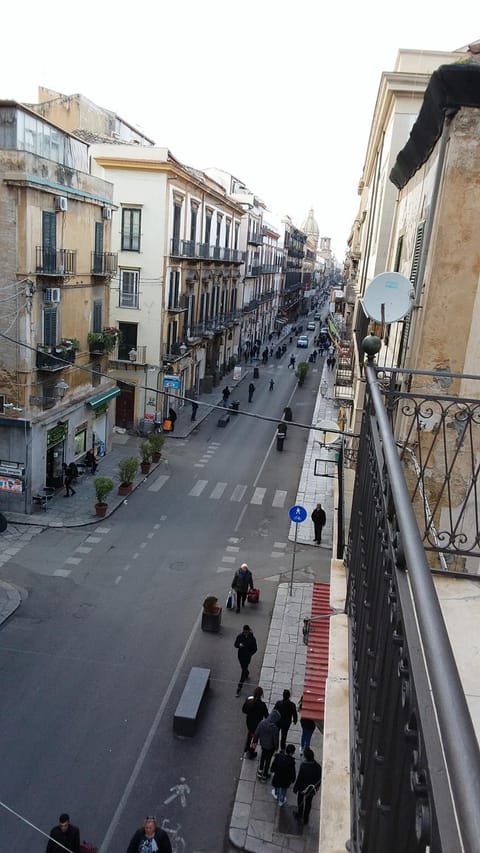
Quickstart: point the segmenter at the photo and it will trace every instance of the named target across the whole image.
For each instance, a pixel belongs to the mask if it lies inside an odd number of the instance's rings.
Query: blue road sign
[[[300,523],[305,521],[307,517],[307,512],[305,508],[301,505],[297,505],[289,508],[289,517],[292,522],[296,523]]]
[[[167,389],[178,390],[180,389],[180,377],[177,375],[165,375],[163,379],[163,388]]]

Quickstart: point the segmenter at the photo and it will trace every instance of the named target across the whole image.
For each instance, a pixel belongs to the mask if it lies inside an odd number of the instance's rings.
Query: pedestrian
[[[171,422],[171,430],[169,430],[173,433],[174,432],[175,422],[177,418],[177,415],[175,411],[172,407],[170,407],[168,413],[168,417]]]
[[[333,370],[335,366],[336,362],[336,360],[335,356],[331,356],[330,359],[330,369]]]
[[[275,384],[273,378],[271,378],[269,384],[269,390],[270,392],[274,390],[274,386]]]
[[[252,741],[256,728],[260,722],[268,717],[268,709],[266,704],[263,700],[263,689],[259,686],[255,688],[253,695],[248,697],[243,704],[242,711],[246,716],[247,736],[243,753],[252,759],[256,757],[257,753],[252,745]]]
[[[283,692],[283,699],[278,701],[277,702],[274,707],[280,714],[281,718],[279,726],[281,734],[280,746],[281,750],[285,750],[288,731],[292,722],[296,726],[298,719],[296,704],[290,698],[291,694],[289,690],[285,689]]]
[[[311,719],[307,718],[302,715],[303,695],[299,702],[298,707],[300,714],[300,723],[302,731],[301,739],[300,754],[302,755],[306,749],[310,747],[311,739],[316,727],[315,721]]]
[[[290,357],[290,362],[289,360],[288,368],[296,369],[295,368],[295,364],[296,360],[295,355],[292,354]]]
[[[269,352],[270,357],[273,357],[274,351],[274,349],[272,345],[270,348],[270,354]]]
[[[252,400],[255,389],[255,384],[254,386],[253,382],[250,382],[248,389],[248,395],[249,395],[248,400],[249,404]]]
[[[275,756],[271,767],[273,775],[272,782],[272,796],[277,800],[280,807],[286,803],[287,797],[287,790],[291,784],[295,781],[296,773],[294,754],[296,747],[292,744],[287,744],[285,751],[278,752]]]
[[[245,350],[244,355],[244,359],[245,365],[247,364],[248,360],[248,350]]]
[[[68,470],[71,476],[72,480],[77,480],[79,475],[78,469],[76,464],[74,462],[70,462],[68,466]]]
[[[223,405],[226,409],[228,405],[228,400],[231,392],[228,386],[228,384],[224,389],[222,393],[222,399]]]
[[[323,527],[325,526],[326,520],[326,515],[320,503],[317,503],[316,507],[311,514],[311,518],[313,522],[314,526],[314,543],[321,544]]]
[[[192,422],[196,420],[196,416],[198,408],[198,404],[196,401],[192,401],[191,408],[191,420]]]
[[[310,748],[306,748],[304,752],[304,760],[301,765],[293,789],[294,793],[297,793],[297,810],[293,814],[296,819],[303,822],[304,826],[308,824],[313,798],[320,787],[322,775],[322,769],[319,763],[314,760],[314,753]]]
[[[244,625],[242,631],[235,640],[234,645],[238,650],[238,658],[241,668],[241,676],[237,687],[236,696],[239,696],[244,682],[249,679],[249,667],[251,659],[257,651],[257,644],[256,639],[251,629],[248,625]]]
[[[162,829],[157,826],[156,818],[152,816],[146,816],[143,827],[135,832],[127,848],[127,853],[158,853],[172,853],[172,848],[168,834]]]
[[[70,470],[66,464],[64,464],[63,467],[65,493],[64,497],[68,497],[72,495],[77,494],[76,493],[72,486],[73,479],[72,474]]]
[[[243,563],[239,569],[235,573],[231,587],[236,594],[236,612],[240,613],[240,608],[244,606],[247,598],[248,588],[253,589],[253,577],[246,563]]]
[[[45,853],[58,853],[62,848],[58,846],[61,845],[72,853],[80,853],[80,833],[78,828],[70,823],[70,817],[68,813],[62,813],[59,817],[59,822],[50,832],[48,841]]]
[[[98,467],[94,450],[94,448],[87,451],[85,458],[85,462],[86,466],[90,468],[92,474],[96,474],[95,473]]]
[[[259,743],[261,748],[261,755],[259,765],[257,771],[257,776],[261,781],[266,781],[271,775],[269,771],[272,758],[278,748],[279,738],[279,731],[278,726],[280,719],[279,711],[273,710],[266,719],[262,720],[258,725],[254,733],[253,744]]]

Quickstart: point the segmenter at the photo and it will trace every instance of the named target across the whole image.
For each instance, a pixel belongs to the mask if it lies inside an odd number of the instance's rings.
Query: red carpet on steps
[[[309,634],[301,716],[318,721],[324,720],[325,693],[325,685],[328,672],[329,640],[330,618],[318,619],[314,617],[325,616],[332,612],[329,604],[330,594],[330,584],[314,583],[313,588],[311,620]]]

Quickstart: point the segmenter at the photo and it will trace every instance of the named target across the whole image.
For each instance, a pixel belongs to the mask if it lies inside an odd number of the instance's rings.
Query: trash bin
[[[258,367],[254,367],[253,372],[253,378],[255,379],[259,379],[259,369]]]
[[[230,407],[233,415],[237,415],[238,413],[240,402],[239,400],[233,400]]]
[[[284,408],[284,412],[283,417],[285,421],[291,421],[293,420],[292,411],[291,407],[286,407]]]
[[[277,431],[276,438],[276,447],[277,451],[279,451],[283,452],[283,448],[285,437],[285,433],[281,431]]]

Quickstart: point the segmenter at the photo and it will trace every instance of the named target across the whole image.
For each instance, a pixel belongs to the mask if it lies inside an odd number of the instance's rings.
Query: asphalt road
[[[291,573],[291,545],[287,543],[288,509],[294,502],[308,432],[289,427],[283,454],[275,449],[275,425],[251,418],[233,417],[225,430],[217,428],[215,413],[186,442],[169,442],[168,463],[155,480],[149,479],[113,517],[88,530],[47,530],[9,564],[9,576],[29,594],[19,610],[0,630],[0,799],[34,825],[48,831],[64,809],[81,828],[81,835],[99,846],[101,853],[121,853],[146,814],[154,813],[171,830],[174,848],[183,853],[220,853],[229,849],[226,835],[240,764],[245,728],[240,699],[234,697],[239,668],[232,642],[246,620],[252,626],[260,648],[251,675],[259,671],[278,581]],[[243,409],[279,418],[291,397],[295,420],[310,422],[319,373],[298,390],[286,358],[261,371],[252,403],[248,405],[246,387],[237,395]],[[223,605],[236,567],[246,560],[262,593],[261,604],[239,615],[223,609],[221,634],[206,634],[199,629],[201,603],[207,594],[216,594]],[[172,732],[173,713],[192,664],[212,668],[211,688],[195,738],[180,740]],[[2,809],[0,825],[1,853],[42,852],[46,843],[34,828]],[[300,549],[295,560],[299,579],[314,579],[325,556],[317,549]],[[68,562],[69,577],[55,576]],[[275,377],[275,391],[268,392],[269,376]]]

